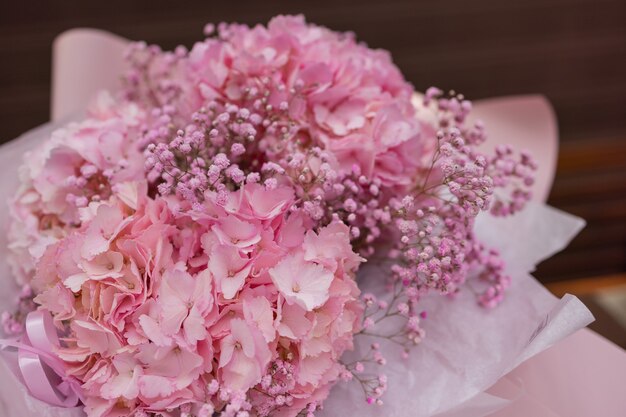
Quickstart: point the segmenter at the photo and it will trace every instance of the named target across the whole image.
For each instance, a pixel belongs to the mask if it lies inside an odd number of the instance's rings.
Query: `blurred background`
[[[357,32],[358,38],[371,46],[390,50],[396,63],[419,91],[432,85],[461,92],[471,99],[508,95],[541,93],[550,100],[558,116],[560,133],[560,152],[556,177],[549,204],[587,219],[588,225],[566,250],[540,265],[535,275],[557,295],[569,292],[580,296],[599,319],[592,327],[626,348],[626,0],[466,0],[252,1],[220,2],[204,0],[177,2],[156,0],[89,2],[74,0],[35,2],[5,0],[0,5],[0,142],[6,142],[49,119],[51,43],[58,34],[73,27],[93,27],[108,30],[127,38],[161,44],[166,49],[181,44],[190,46],[201,37],[204,24],[210,22],[264,23],[278,13],[304,13],[308,20],[337,30]]]

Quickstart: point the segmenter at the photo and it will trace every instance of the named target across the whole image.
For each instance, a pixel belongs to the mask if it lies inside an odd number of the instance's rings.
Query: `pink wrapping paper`
[[[501,411],[491,414],[490,417],[586,417],[593,416],[620,417],[626,416],[626,354],[622,349],[588,329],[583,329],[522,364],[499,381],[489,392],[504,396],[511,396],[518,398]]]
[[[575,297],[567,296],[559,301],[529,275],[538,262],[564,247],[583,225],[583,221],[536,203],[521,216],[510,219],[480,218],[478,231],[486,241],[503,248],[514,283],[506,302],[497,311],[489,313],[477,307],[468,291],[455,303],[445,305],[442,298],[427,300],[431,316],[426,324],[428,338],[411,356],[408,362],[393,359],[390,388],[382,408],[364,405],[359,386],[342,384],[335,389],[326,405],[325,416],[344,415],[404,417],[436,416],[441,417],[509,416],[572,417],[595,415],[608,417],[626,415],[626,397],[619,394],[626,384],[626,356],[623,351],[588,330],[577,331],[572,337],[557,342],[593,320],[588,311]],[[123,66],[121,55],[127,41],[101,31],[80,29],[66,32],[54,44],[52,119],[57,122],[66,120],[83,108],[97,90],[104,88],[114,91],[120,87],[118,75]],[[534,191],[537,201],[545,201],[553,179],[558,142],[554,115],[546,100],[538,96],[502,98],[476,103],[475,114],[486,122],[492,143],[511,143],[532,150],[542,166]],[[29,397],[5,364],[0,361],[0,416],[77,417],[83,415],[79,409],[64,410],[48,406]],[[54,126],[45,125],[0,148],[0,163],[7,172],[16,172],[23,152],[47,135]],[[0,271],[9,287],[12,281],[4,260],[5,236],[0,233]],[[5,175],[0,181],[0,191],[9,196],[18,182],[13,175]],[[15,294],[8,291],[0,295],[0,308],[10,305]],[[7,218],[6,207],[0,212],[0,226],[5,226]],[[446,317],[438,320],[437,310],[446,308]],[[377,271],[375,265],[368,273]]]
[[[123,53],[128,41],[122,38],[107,32],[95,29],[73,29],[63,33],[56,38],[53,45],[51,115],[51,121],[58,121],[68,116],[81,112],[96,92],[102,89],[117,91],[121,87],[120,76],[124,69]]]

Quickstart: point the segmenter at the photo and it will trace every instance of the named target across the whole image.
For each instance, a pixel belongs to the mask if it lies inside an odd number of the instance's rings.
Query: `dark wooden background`
[[[538,274],[545,282],[571,278],[626,272],[626,0],[372,0],[348,1],[331,0],[301,1],[162,1],[158,0],[89,2],[73,0],[37,2],[0,0],[0,140],[4,142],[48,119],[49,111],[51,41],[62,31],[75,27],[94,27],[109,30],[132,39],[142,39],[170,48],[182,43],[188,45],[200,37],[206,22],[235,21],[246,23],[265,22],[277,13],[304,13],[309,20],[339,30],[351,30],[370,45],[390,49],[396,62],[410,81],[420,90],[433,85],[462,92],[472,99],[511,94],[543,93],[553,104],[560,119],[561,149],[557,176],[549,203],[587,219],[588,226],[566,251],[541,265]]]

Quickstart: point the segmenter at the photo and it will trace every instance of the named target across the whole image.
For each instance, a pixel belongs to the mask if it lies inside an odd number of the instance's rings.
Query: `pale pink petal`
[[[274,314],[271,305],[267,298],[263,297],[248,297],[243,300],[243,308],[245,320],[249,323],[255,325],[261,332],[268,343],[275,339],[276,330],[274,328],[273,318]]]
[[[246,186],[245,191],[250,207],[256,218],[265,220],[273,218],[284,212],[291,203],[294,197],[293,190],[289,187],[280,187],[269,192],[261,184],[250,184]]]
[[[229,366],[222,369],[221,371],[224,384],[227,388],[240,391],[245,391],[259,382],[261,377],[261,370],[256,360],[247,357],[240,352],[235,355]]]
[[[220,279],[220,285],[222,294],[225,299],[233,299],[237,293],[244,285],[247,273],[243,273],[239,272],[232,276],[226,276]]]
[[[198,341],[202,340],[207,336],[207,332],[204,319],[197,309],[194,307],[190,310],[186,319],[184,320],[183,327],[186,341],[191,344],[193,344]]]
[[[106,328],[101,324],[96,322],[91,319],[86,320],[76,320],[72,322],[72,330],[73,330],[77,340],[77,345],[80,347],[89,348],[91,351],[105,355],[110,354],[121,348],[121,343],[112,331]]]
[[[334,276],[331,272],[319,265],[304,261],[301,255],[290,255],[269,271],[272,280],[281,293],[289,303],[296,303],[308,311],[318,307],[325,303],[329,296],[329,288]]]
[[[102,386],[101,391],[102,396],[106,399],[116,399],[120,397],[123,397],[127,399],[135,399],[139,394],[139,389],[138,382],[139,380],[141,367],[138,366],[130,372],[119,374],[115,377],[112,378]]]
[[[84,273],[79,273],[70,276],[64,279],[63,282],[65,286],[75,293],[79,292],[83,284],[89,280],[89,276]]]
[[[335,363],[330,356],[331,355],[326,353],[318,356],[312,356],[306,357],[300,360],[299,369],[297,380],[300,384],[316,384],[321,380],[323,376],[333,365]]]
[[[173,340],[163,333],[161,326],[155,319],[147,315],[143,315],[139,318],[139,322],[144,333],[152,342],[159,346],[169,346]]]
[[[232,335],[228,335],[223,338],[220,344],[221,350],[220,349],[219,367],[225,367],[231,360],[233,355],[236,342]]]
[[[280,318],[280,322],[278,326],[278,331],[281,336],[296,340],[304,336],[312,328],[312,323],[306,317],[306,312],[303,308],[296,304],[292,304],[284,303],[282,307]]]
[[[154,398],[166,397],[172,394],[176,389],[171,379],[157,375],[142,375],[139,380],[139,388],[142,395],[143,396],[149,399]]]
[[[232,299],[243,286],[250,272],[251,266],[247,258],[242,258],[236,248],[224,245],[220,245],[214,247],[209,257],[208,267],[216,283],[217,288],[222,294],[225,299]]]
[[[214,226],[212,230],[213,230],[220,240],[222,244],[235,246],[241,248],[246,248],[259,242],[261,238],[258,226],[248,222],[239,219],[232,215],[228,215],[221,221],[219,225]]]
[[[254,337],[249,326],[244,320],[240,319],[233,319],[230,324],[231,326],[231,330],[234,340],[239,343],[244,354],[248,357],[254,357],[255,351],[255,344]]]

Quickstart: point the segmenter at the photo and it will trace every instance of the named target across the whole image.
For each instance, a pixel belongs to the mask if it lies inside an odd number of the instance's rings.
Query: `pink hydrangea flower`
[[[351,345],[351,336],[359,326],[358,292],[353,280],[361,258],[350,250],[348,227],[336,224],[306,233],[311,224],[300,211],[291,212],[294,194],[281,186],[272,190],[253,184],[228,194],[229,204],[223,207],[208,199],[205,203],[210,216],[193,220],[197,213],[172,212],[172,202],[148,197],[146,187],[125,185],[125,198],[115,196],[84,209],[82,225],[48,247],[40,259],[33,282],[39,293],[34,300],[54,315],[56,321],[70,320],[69,334],[58,355],[68,362],[68,372],[84,384],[87,411],[92,415],[110,416],[142,410],[163,410],[185,404],[202,404],[208,394],[201,388],[203,379],[217,380],[226,393],[266,389],[260,386],[280,357],[289,357],[294,378],[289,389],[301,397],[306,389],[311,397],[320,398],[338,378],[338,359]],[[263,398],[251,399],[251,407],[262,408],[268,406]],[[216,392],[210,402],[214,408],[222,404]]]
[[[35,264],[48,246],[64,236],[67,226],[75,226],[81,223],[80,210],[91,202],[105,201],[112,195],[116,184],[131,181],[143,180],[143,157],[135,145],[134,139],[144,118],[144,113],[136,104],[115,102],[106,98],[100,99],[106,103],[95,109],[90,118],[54,131],[49,139],[25,155],[26,164],[22,165],[20,173],[21,185],[11,204],[12,221],[9,232],[12,255],[9,259],[15,274],[22,280],[31,279]]]

